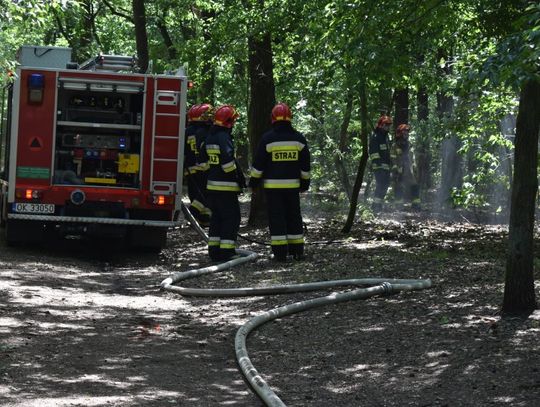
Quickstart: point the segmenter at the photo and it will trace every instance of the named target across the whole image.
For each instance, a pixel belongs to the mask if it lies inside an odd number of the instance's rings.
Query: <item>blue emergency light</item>
[[[31,74],[28,78],[28,97],[29,103],[36,104],[41,104],[43,100],[43,93],[45,82],[45,78],[43,74]]]

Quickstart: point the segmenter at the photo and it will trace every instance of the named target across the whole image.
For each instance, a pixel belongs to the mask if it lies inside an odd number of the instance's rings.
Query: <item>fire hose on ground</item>
[[[360,287],[350,291],[333,293],[329,295],[298,302],[269,310],[251,319],[239,328],[235,337],[235,349],[237,361],[243,374],[253,389],[268,407],[286,406],[257,371],[250,360],[247,350],[246,341],[250,333],[260,326],[275,319],[318,307],[349,301],[365,299],[378,295],[387,295],[403,291],[419,290],[431,287],[431,281],[427,279],[397,279],[369,278],[326,281],[255,288],[256,287],[211,289],[192,288],[182,287],[174,284],[187,279],[210,273],[218,272],[255,259],[258,255],[251,251],[237,249],[238,258],[216,265],[177,273],[161,282],[161,289],[187,296],[223,297],[256,296],[293,293],[321,290],[339,286],[343,287],[347,286]],[[208,237],[204,231],[192,216],[188,209],[183,206],[183,211],[186,218],[199,234],[207,241]]]

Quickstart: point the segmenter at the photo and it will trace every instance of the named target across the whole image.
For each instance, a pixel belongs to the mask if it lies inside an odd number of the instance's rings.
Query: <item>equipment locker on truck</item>
[[[15,72],[14,81],[5,88],[1,107],[0,174],[1,223],[4,227],[7,244],[41,241],[51,234],[63,236],[115,237],[125,239],[131,246],[159,250],[165,245],[167,229],[175,224],[181,207],[186,94],[189,83],[184,74],[160,75],[133,73],[137,64],[133,57],[101,55],[78,66],[70,61],[71,51],[68,47],[22,47],[19,53],[21,64]]]

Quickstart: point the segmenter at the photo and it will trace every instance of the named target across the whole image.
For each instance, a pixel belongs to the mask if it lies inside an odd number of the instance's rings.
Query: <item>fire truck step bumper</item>
[[[181,222],[173,221],[167,221],[145,220],[131,219],[109,218],[83,217],[69,217],[63,216],[43,215],[21,214],[11,213],[7,215],[9,219],[28,220],[35,221],[64,223],[62,222],[99,224],[144,226],[151,227],[159,227],[164,228],[177,226]]]

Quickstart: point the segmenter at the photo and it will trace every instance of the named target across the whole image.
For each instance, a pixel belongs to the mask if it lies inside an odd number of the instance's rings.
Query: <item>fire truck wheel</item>
[[[12,219],[7,219],[5,227],[5,238],[7,246],[16,246],[25,243],[39,243],[43,241],[44,231],[43,225],[37,222],[24,220]]]

